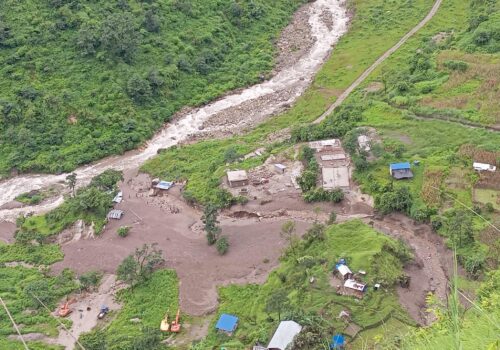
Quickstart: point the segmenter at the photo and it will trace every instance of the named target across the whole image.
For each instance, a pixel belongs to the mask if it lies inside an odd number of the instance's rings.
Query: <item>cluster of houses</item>
[[[390,175],[397,180],[405,179],[409,179],[413,178],[413,174],[411,170],[411,164],[408,162],[402,162],[398,163],[391,163],[389,166]],[[487,163],[473,162],[473,169],[479,172],[487,171],[490,172],[496,172],[496,165],[489,164]],[[419,162],[418,161],[414,161],[413,164],[418,166]]]
[[[345,259],[340,259],[338,263],[335,266],[335,270],[340,276],[344,284],[337,287],[337,293],[343,295],[352,295],[360,299],[363,298],[365,292],[367,288],[366,284],[363,284],[353,273],[347,265]],[[364,271],[360,271],[360,274],[364,274]]]
[[[253,350],[284,350],[288,349],[289,345],[293,343],[294,338],[301,332],[303,327],[295,321],[287,320],[279,323],[278,327],[272,337],[267,346],[259,345],[254,345]],[[229,314],[222,314],[219,318],[215,326],[217,331],[230,336],[234,333],[238,326],[239,318],[236,316]],[[345,345],[345,337],[341,334],[337,334],[332,337],[332,341],[330,345],[330,349],[343,349]]]
[[[347,191],[350,187],[349,174],[349,161],[339,139],[331,139],[329,140],[313,141],[309,143],[309,147],[316,152],[322,175],[322,187],[326,190],[331,190],[335,188],[340,188]]]

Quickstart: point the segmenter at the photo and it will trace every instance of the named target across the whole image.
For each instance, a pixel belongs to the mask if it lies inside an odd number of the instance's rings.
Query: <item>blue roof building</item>
[[[336,334],[336,335],[332,337],[332,342],[330,345],[330,349],[343,349],[345,345],[345,337],[341,334]]]
[[[390,172],[391,176],[398,180],[401,179],[413,178],[413,174],[411,171],[411,167],[409,162],[404,162],[400,163],[391,163],[390,166]]]
[[[222,314],[219,319],[216,325],[216,329],[220,331],[227,332],[225,333],[231,334],[236,330],[238,323],[238,317],[228,314]]]

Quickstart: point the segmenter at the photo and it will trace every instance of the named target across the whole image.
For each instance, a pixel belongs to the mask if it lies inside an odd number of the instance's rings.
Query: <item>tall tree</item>
[[[281,319],[281,314],[282,312],[289,303],[289,301],[286,290],[282,289],[280,289],[271,294],[269,298],[266,302],[266,304],[265,308],[266,312],[271,313],[275,312],[278,313],[278,317],[280,321]]]
[[[66,176],[66,182],[68,185],[71,191],[73,198],[75,195],[75,189],[77,181],[77,177],[76,173],[72,173]]]
[[[149,279],[155,268],[164,263],[163,255],[161,250],[157,248],[157,243],[153,243],[152,245],[145,244],[140,248],[136,248],[135,253],[126,257],[119,266],[117,270],[117,278],[133,286],[142,281]]]
[[[208,204],[204,209],[204,213],[201,219],[204,224],[204,228],[207,235],[207,240],[209,245],[213,245],[216,242],[221,231],[220,227],[218,225],[217,217],[218,211],[216,206],[212,204]]]
[[[135,27],[134,19],[130,13],[114,13],[107,18],[102,27],[101,42],[104,47],[113,55],[121,58],[127,62],[132,61],[134,55],[137,50],[139,39],[139,34]]]

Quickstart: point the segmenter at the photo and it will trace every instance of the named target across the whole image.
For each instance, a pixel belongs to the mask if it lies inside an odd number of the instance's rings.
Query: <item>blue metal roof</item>
[[[332,337],[332,344],[330,345],[330,349],[335,349],[343,347],[345,344],[345,339],[343,335],[341,334],[336,334],[336,335]]]
[[[228,332],[232,332],[236,329],[238,321],[238,317],[228,314],[222,314],[219,319],[216,325],[216,329]]]
[[[402,163],[391,163],[390,165],[390,169],[393,170],[399,170],[410,169],[410,163],[408,162],[404,162]]]

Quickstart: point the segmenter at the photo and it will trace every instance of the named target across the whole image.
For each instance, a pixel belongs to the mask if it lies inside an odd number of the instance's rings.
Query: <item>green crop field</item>
[[[79,165],[136,147],[149,137],[182,106],[203,104],[229,90],[256,82],[273,68],[274,54],[273,40],[287,23],[293,13],[304,0],[289,0],[238,2],[227,0],[191,1],[187,0],[123,1],[25,1],[7,0],[0,3],[0,174],[5,175],[11,170],[46,172],[70,171]]]

